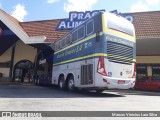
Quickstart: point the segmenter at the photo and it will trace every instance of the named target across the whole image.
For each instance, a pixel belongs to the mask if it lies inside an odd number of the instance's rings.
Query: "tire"
[[[97,93],[101,93],[105,90],[96,90]]]
[[[71,76],[68,81],[67,86],[68,90],[72,92],[75,91],[74,79],[73,76]]]
[[[64,77],[60,77],[58,84],[59,89],[64,90],[65,90],[65,84]]]

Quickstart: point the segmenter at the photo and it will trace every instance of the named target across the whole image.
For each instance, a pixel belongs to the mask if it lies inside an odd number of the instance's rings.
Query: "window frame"
[[[82,25],[81,27],[77,29],[77,38],[78,38],[77,41],[84,38],[85,36],[85,25]],[[82,28],[83,26],[84,30],[83,37],[79,38],[78,37],[78,32],[79,34],[78,30]]]
[[[71,44],[72,42],[72,36],[73,35],[69,34],[65,37],[65,46],[67,46]],[[69,35],[70,37],[69,43],[67,43],[67,39]]]
[[[73,35],[76,31],[77,32],[76,36],[77,34],[77,39],[78,37],[78,29],[77,29],[73,31],[71,36],[72,38],[72,43],[76,42],[78,39],[74,40],[73,39]]]
[[[94,20],[92,19],[86,23],[86,35],[88,36],[94,33]],[[87,30],[88,32],[88,26],[87,25],[91,22],[93,22],[93,27],[92,32],[88,33]]]

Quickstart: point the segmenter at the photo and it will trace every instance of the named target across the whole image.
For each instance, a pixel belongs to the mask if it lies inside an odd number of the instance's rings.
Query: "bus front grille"
[[[131,64],[133,61],[133,47],[132,47],[118,43],[113,42],[109,41],[107,43],[107,49],[108,59],[110,62],[114,62],[124,64]]]

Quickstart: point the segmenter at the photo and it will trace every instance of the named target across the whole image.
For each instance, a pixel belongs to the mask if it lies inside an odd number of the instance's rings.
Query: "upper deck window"
[[[58,50],[58,43],[56,41],[55,46],[55,50]]]
[[[78,38],[77,34],[77,30],[76,29],[73,33],[72,31],[72,40],[73,42],[77,40],[78,39],[77,36]]]
[[[61,49],[63,47],[62,44],[62,40],[60,40],[59,43],[59,48]]]
[[[60,41],[58,41],[57,44],[57,49],[60,49],[61,45],[60,46]]]
[[[87,22],[86,27],[86,32],[87,36],[92,34],[94,30],[94,21],[93,20],[89,20],[91,21]]]
[[[69,45],[71,42],[71,35],[68,35],[66,38],[66,45]]]
[[[83,26],[79,28],[78,31],[78,40],[84,38],[85,34],[85,27]]]
[[[62,48],[65,46],[65,39],[63,39],[61,40]]]

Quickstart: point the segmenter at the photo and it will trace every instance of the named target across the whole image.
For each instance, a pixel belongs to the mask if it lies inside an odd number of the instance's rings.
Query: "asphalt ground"
[[[0,85],[0,111],[160,111],[160,92],[146,91],[122,90],[107,90],[102,93],[97,93],[93,91],[88,92],[86,91],[81,91],[71,92],[59,90],[57,87],[55,87],[35,86],[31,84],[16,85],[16,84],[12,85],[10,84],[2,84],[4,85]],[[56,119],[65,119],[63,118],[59,118],[59,117]],[[123,118],[113,118],[115,119],[121,119]],[[95,117],[94,117],[94,119],[100,119]],[[78,119],[82,119],[82,117],[80,118],[75,118]],[[47,119],[51,119],[49,118],[44,118]],[[158,118],[153,119],[157,120]],[[67,119],[69,118],[64,118]],[[85,118],[88,119],[90,118]]]

